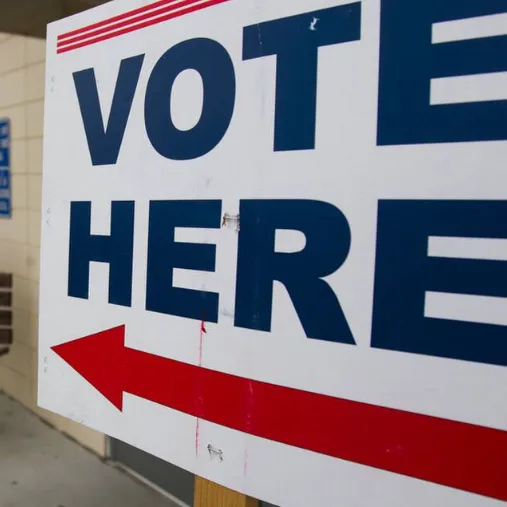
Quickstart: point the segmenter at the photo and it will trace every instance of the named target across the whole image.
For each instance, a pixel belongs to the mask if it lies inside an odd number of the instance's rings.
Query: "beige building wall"
[[[36,403],[37,383],[37,343],[40,253],[42,160],[43,112],[45,57],[45,41],[22,36],[0,34],[0,118],[11,118],[11,143],[12,199],[13,210],[11,219],[0,219],[0,271],[12,273],[14,277],[13,311],[14,343],[8,356],[0,358],[0,389],[18,400],[57,428],[101,455],[105,454],[105,436],[80,425],[38,408]]]

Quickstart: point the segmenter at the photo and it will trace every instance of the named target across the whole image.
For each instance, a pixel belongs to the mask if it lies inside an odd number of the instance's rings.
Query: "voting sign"
[[[326,505],[396,507],[493,507],[507,501],[507,178],[507,5],[504,0],[119,0],[49,25],[47,44],[39,356],[39,405],[124,441],[194,473],[251,496],[283,506]]]

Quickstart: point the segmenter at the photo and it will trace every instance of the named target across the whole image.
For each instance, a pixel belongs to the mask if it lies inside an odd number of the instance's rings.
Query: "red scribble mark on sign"
[[[205,326],[205,322],[204,317],[201,323],[200,328],[199,351],[199,366],[202,366],[203,348],[203,342],[204,336],[207,332]],[[199,455],[199,440],[200,420],[201,419],[197,418],[196,423],[196,432],[195,439],[196,457],[200,456]]]

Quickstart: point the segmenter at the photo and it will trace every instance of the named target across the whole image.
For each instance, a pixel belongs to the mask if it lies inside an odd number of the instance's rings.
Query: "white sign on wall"
[[[441,505],[456,507],[490,507],[507,501],[507,174],[504,166],[507,154],[507,5],[504,0],[160,0],[118,0],[48,26],[39,369],[39,405],[115,437],[217,483],[282,506],[325,505],[395,507]]]

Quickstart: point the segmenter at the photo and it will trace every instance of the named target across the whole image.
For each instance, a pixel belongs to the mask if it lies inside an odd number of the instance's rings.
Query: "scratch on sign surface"
[[[314,16],[312,21],[311,21],[309,29],[312,31],[316,31],[317,30],[316,26],[319,20],[319,18],[315,17]]]
[[[225,308],[221,311],[221,315],[228,318],[234,318],[234,312],[229,310],[226,308]]]
[[[210,456],[210,460],[218,459],[219,463],[224,461],[223,451],[220,449],[213,447],[210,443],[207,447]]]
[[[243,473],[244,477],[246,477],[248,468],[248,449],[249,448],[245,447],[244,452],[244,464]]]
[[[237,232],[239,232],[240,228],[240,216],[239,214],[235,215],[233,214],[225,213],[223,217],[222,226],[223,227],[231,229]]]

